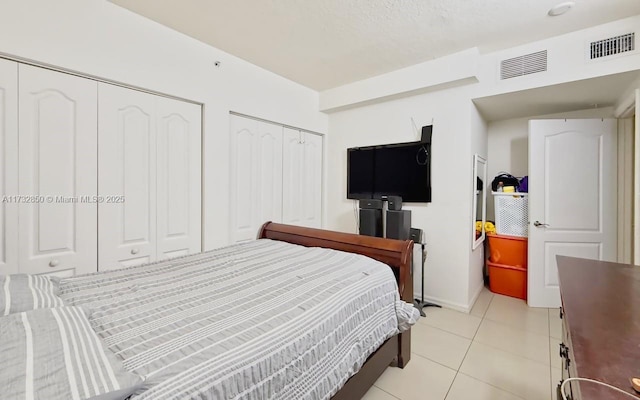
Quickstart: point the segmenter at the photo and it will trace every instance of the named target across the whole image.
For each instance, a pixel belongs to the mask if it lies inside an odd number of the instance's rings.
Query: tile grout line
[[[529,329],[525,329],[517,326],[512,325],[503,321],[499,321],[489,318],[483,318],[482,321],[486,320],[491,322],[502,326],[505,327],[522,332],[533,334],[535,335],[550,338],[552,337],[548,334],[534,331]]]
[[[476,329],[469,345],[457,369],[453,379],[447,391],[443,400],[446,400],[459,374],[461,373],[460,370],[467,356],[470,349],[473,344],[478,331],[481,324],[484,319],[484,317],[492,302],[494,297],[492,296],[486,309],[481,318],[480,323]],[[465,375],[464,373],[461,374]]]
[[[549,362],[548,364],[541,361],[533,359],[523,355],[514,353],[510,351],[503,349],[481,341],[476,341],[477,332],[482,324],[486,320],[492,323],[517,331],[546,338],[546,342],[548,342],[547,354],[550,353],[550,336],[545,336],[544,334],[530,331],[530,330],[523,329],[510,325],[500,321],[496,321],[491,319],[483,318],[473,339],[472,338],[472,343],[478,343],[491,348],[534,362],[540,364],[552,367],[551,358],[549,354]],[[548,327],[548,331],[550,332],[550,327]],[[493,297],[489,305],[489,307],[493,299]],[[547,316],[547,320],[549,320],[549,316]],[[549,326],[549,321],[547,323]]]
[[[396,399],[401,400],[403,400],[394,395],[379,387],[374,383],[373,387],[375,387],[383,392]]]
[[[486,381],[482,379],[463,372],[457,371],[461,374],[471,378],[488,385],[494,387],[499,390],[512,395],[519,398],[523,398],[517,393],[515,393],[508,389],[497,386],[495,384]],[[506,351],[501,349],[496,348],[492,346],[486,345],[484,343],[476,342],[478,343],[496,350],[510,355],[515,357],[534,362],[526,358]],[[466,353],[465,356],[466,359]],[[463,361],[464,363],[464,358]],[[457,378],[457,373],[456,376]]]
[[[488,305],[487,306],[483,313],[481,318],[482,318],[483,321],[485,317],[491,304],[492,303],[494,298],[495,298],[495,294],[489,290],[489,291],[491,294],[491,298]]]
[[[472,338],[466,337],[440,328],[426,323],[424,325],[442,332],[453,335],[460,338],[470,341],[469,345],[457,369],[452,368],[439,362],[414,352],[411,352],[412,356],[416,356],[443,367],[456,372],[455,373],[454,377],[447,391],[443,400],[445,400],[449,393],[458,374],[460,368],[474,339],[488,309],[494,297],[492,296],[487,307],[482,316],[472,315],[480,319],[480,322],[476,328],[474,334]],[[399,400],[403,400],[402,399],[394,395],[379,387],[374,383],[373,386],[394,398]]]
[[[517,393],[515,393],[508,389],[497,386],[494,384],[490,382],[488,382],[482,379],[468,374],[463,372],[458,372],[461,374],[490,386],[495,388],[501,391],[509,394],[519,398],[523,398]]]
[[[441,362],[436,361],[429,358],[425,356],[421,355],[417,353],[411,352],[412,356],[416,356],[426,360],[430,362],[434,363],[453,371],[457,372],[457,369],[451,368],[451,367],[441,363]]]
[[[549,362],[549,364],[536,360],[530,358],[522,355],[521,354],[517,354],[507,350],[493,346],[493,345],[478,341],[476,342],[475,339],[472,343],[474,342],[498,351],[508,354],[512,356],[520,358],[540,365],[551,367],[551,362]],[[546,352],[549,352],[548,348]]]
[[[495,385],[495,384],[488,382],[486,382],[476,377],[467,374],[462,372],[460,372],[460,374],[477,381],[492,387],[502,392],[507,393],[519,399],[521,399],[525,400],[525,398],[520,396],[520,395]]]
[[[488,382],[486,382],[483,380],[464,373],[459,371],[461,367],[464,362],[473,343],[478,343],[484,345],[511,355],[535,362],[535,361],[494,347],[480,342],[476,342],[475,339],[480,326],[485,319],[488,311],[495,297],[495,294],[491,299],[483,316],[481,322],[476,331],[469,347],[467,350],[454,379],[447,393],[447,397],[450,390],[458,375],[461,374],[495,388],[506,393],[508,393],[518,398],[522,398],[517,394]],[[489,321],[496,322],[490,319],[488,319]],[[547,320],[550,318],[547,314]],[[549,333],[550,331],[550,327],[548,327]],[[548,368],[551,368],[550,364]],[[509,326],[504,324],[502,325]]]
[[[452,388],[459,373],[459,369],[458,369],[455,374],[453,379],[450,384],[444,397],[443,400],[446,400]],[[466,357],[466,354],[465,355]]]
[[[459,338],[461,338],[467,340],[472,340],[475,335],[471,338],[466,336],[461,335],[457,333],[446,330],[439,327],[424,323],[423,325],[427,326],[445,333],[453,335]],[[481,325],[479,324],[478,323],[478,327]],[[476,333],[477,331],[478,328],[476,328]],[[482,320],[481,319],[480,323],[482,322]]]

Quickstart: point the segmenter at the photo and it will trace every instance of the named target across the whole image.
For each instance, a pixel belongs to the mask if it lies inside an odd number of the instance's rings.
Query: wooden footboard
[[[400,298],[407,302],[413,303],[413,282],[410,270],[413,245],[413,241],[408,240],[402,241],[310,228],[267,222],[262,226],[257,237],[288,242],[309,247],[319,247],[332,249],[364,255],[389,265],[393,269],[398,285]],[[411,351],[411,334],[409,330],[388,340],[370,357],[357,374],[353,376],[331,400],[352,399],[358,399],[362,397],[389,364],[395,364],[402,369],[409,362]]]

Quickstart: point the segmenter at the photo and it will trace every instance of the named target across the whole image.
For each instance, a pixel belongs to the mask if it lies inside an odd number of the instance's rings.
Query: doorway
[[[529,127],[529,221],[528,303],[531,307],[557,307],[561,306],[556,260],[556,255],[561,255],[609,261],[617,261],[617,119],[550,119],[546,120],[530,120]]]

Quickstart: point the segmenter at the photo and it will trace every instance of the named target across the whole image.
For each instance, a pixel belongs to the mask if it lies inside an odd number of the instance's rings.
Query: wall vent
[[[547,50],[541,51],[500,61],[500,79],[502,80],[527,75],[547,71]]]
[[[621,35],[614,37],[595,41],[590,43],[590,59],[596,59],[622,53],[633,51],[635,48],[635,33],[629,33],[627,34]]]

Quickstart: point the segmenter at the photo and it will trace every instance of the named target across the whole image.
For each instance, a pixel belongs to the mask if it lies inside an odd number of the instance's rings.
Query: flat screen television
[[[347,158],[347,198],[352,199],[360,199],[383,198],[389,195],[401,196],[404,202],[431,202],[430,165],[430,144],[419,142],[412,142],[379,146],[352,148],[348,149]]]

